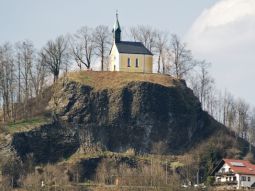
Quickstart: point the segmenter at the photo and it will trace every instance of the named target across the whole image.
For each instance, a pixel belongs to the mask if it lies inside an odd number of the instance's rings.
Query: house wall
[[[235,174],[235,175],[237,178],[237,187],[239,190],[240,186],[240,175],[239,174]]]
[[[225,163],[220,169],[218,172],[223,172],[223,168],[225,172],[229,172],[230,170],[230,166],[229,165]],[[221,177],[221,182],[226,182],[227,181],[226,177]]]
[[[255,181],[255,176],[253,175],[239,175],[240,185],[240,187],[251,187],[251,186]],[[242,177],[245,176],[246,177],[246,181],[242,181]],[[250,179],[252,180],[248,181],[248,177],[252,178]]]
[[[153,63],[153,56],[151,55],[133,54],[120,54],[120,66],[119,71],[128,72],[135,72],[148,73],[152,73]],[[130,67],[128,67],[128,58],[130,58]],[[138,59],[138,67],[136,67],[136,59]]]
[[[119,71],[119,64],[120,56],[117,49],[116,45],[114,44],[111,51],[109,64],[108,68],[109,66],[108,70],[111,71]]]
[[[224,175],[216,176],[216,179],[218,182],[225,183],[232,181],[234,181],[234,177],[236,177],[237,185],[232,185],[232,186],[237,188],[239,187],[239,183],[241,183],[237,180],[239,180],[238,174],[233,174],[235,175],[230,176],[226,174],[224,174],[225,173],[232,172],[230,167],[229,165],[225,163],[219,170],[218,172],[221,173],[223,173],[223,174]],[[221,179],[218,179],[219,178]]]

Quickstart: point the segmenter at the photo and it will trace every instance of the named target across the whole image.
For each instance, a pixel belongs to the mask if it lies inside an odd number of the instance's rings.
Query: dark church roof
[[[116,44],[117,48],[119,53],[134,54],[139,54],[150,55],[154,55],[142,44],[144,43],[138,42],[132,42],[126,41],[122,41],[117,43]]]

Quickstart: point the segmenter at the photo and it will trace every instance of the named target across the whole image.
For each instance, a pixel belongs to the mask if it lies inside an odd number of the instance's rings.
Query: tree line
[[[7,42],[0,45],[0,100],[2,121],[4,122],[16,121],[18,107],[20,111],[21,104],[23,109],[22,113],[24,118],[29,118],[31,111],[30,112],[29,100],[40,96],[44,89],[48,86],[52,84],[51,79],[55,82],[58,80],[60,74],[68,71],[71,66],[75,63],[82,69],[82,65],[89,69],[91,68],[93,58],[96,57],[101,59],[102,66],[101,70],[107,70],[103,67],[107,61],[107,57],[110,45],[110,33],[108,27],[104,26],[99,26],[92,30],[87,27],[80,29],[76,34],[67,36],[60,36],[53,40],[49,40],[40,50],[36,49],[34,45],[30,40],[26,40],[12,44]]]
[[[206,111],[218,121],[227,127],[232,131],[235,132],[236,138],[240,137],[248,141],[253,145],[255,144],[255,108],[244,100],[240,98],[236,98],[232,93],[227,90],[222,91],[217,89],[214,78],[210,75],[209,70],[211,64],[205,61],[198,62],[196,66],[189,74],[186,78],[186,80],[189,86],[193,91],[195,95],[199,98],[202,108]]]
[[[0,100],[2,111],[2,122],[16,121],[17,111],[17,107],[22,104],[24,117],[28,118],[31,111],[29,109],[29,100],[35,97],[39,97],[45,88],[51,84],[50,79],[55,83],[58,79],[60,74],[66,72],[75,66],[80,70],[85,69],[89,70],[100,64],[100,71],[108,71],[108,57],[113,41],[112,34],[109,27],[101,25],[94,28],[86,26],[79,29],[75,34],[63,36],[60,36],[53,40],[49,40],[40,50],[36,49],[32,41],[26,40],[12,44],[8,42],[0,45]],[[199,99],[202,107],[217,120],[236,132],[237,135],[255,144],[255,109],[243,100],[234,98],[232,94],[226,91],[221,93],[215,86],[215,82],[209,71],[211,64],[204,60],[200,61],[195,59],[185,43],[175,34],[169,34],[168,32],[157,30],[149,26],[139,25],[126,30],[125,36],[131,40],[142,42],[154,55],[154,70],[158,73],[171,75],[179,79],[185,79],[188,85]]]

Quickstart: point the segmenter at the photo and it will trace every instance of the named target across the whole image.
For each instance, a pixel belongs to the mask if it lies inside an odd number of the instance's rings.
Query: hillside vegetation
[[[201,177],[200,181],[205,181],[214,165],[223,157],[243,158],[248,154],[248,143],[235,135],[201,109],[201,104],[184,82],[166,75],[150,74],[136,74],[117,72],[81,72],[70,73],[61,79],[52,87],[50,92],[44,94],[43,100],[49,100],[39,107],[40,112],[31,119],[9,124],[2,130],[1,139],[1,166],[7,187],[11,182],[17,186],[31,185],[31,190],[37,187],[42,179],[46,182],[49,187],[56,184],[68,186],[75,183],[78,188],[96,190],[98,185],[116,185],[136,187],[142,182],[143,186],[157,187],[163,189],[181,190],[179,185],[190,181],[195,182],[198,170]],[[11,171],[5,169],[20,169]],[[51,178],[46,178],[50,174]]]

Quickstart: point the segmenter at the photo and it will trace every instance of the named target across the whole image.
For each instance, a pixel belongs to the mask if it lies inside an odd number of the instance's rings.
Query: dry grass
[[[134,73],[122,72],[106,72],[84,71],[80,71],[78,72],[72,72],[67,75],[67,77],[69,80],[78,82],[82,84],[92,86],[96,89],[112,89],[121,87],[126,84],[132,82],[148,82],[162,85],[168,87],[176,85],[179,81],[169,75],[155,74]]]
[[[43,117],[41,117],[37,116],[39,117],[32,118],[25,120],[16,121],[15,123],[13,122],[10,123],[6,126],[8,133],[13,134],[18,132],[22,132],[29,131],[33,129],[49,122],[50,122],[50,119]]]
[[[79,150],[78,151],[71,156],[71,157],[66,160],[59,163],[60,164],[75,164],[79,162],[79,161],[96,158],[130,158],[134,158],[138,161],[149,161],[148,157],[141,156],[137,155],[132,155],[128,153],[117,153],[109,151],[105,151],[92,153],[80,153]]]

